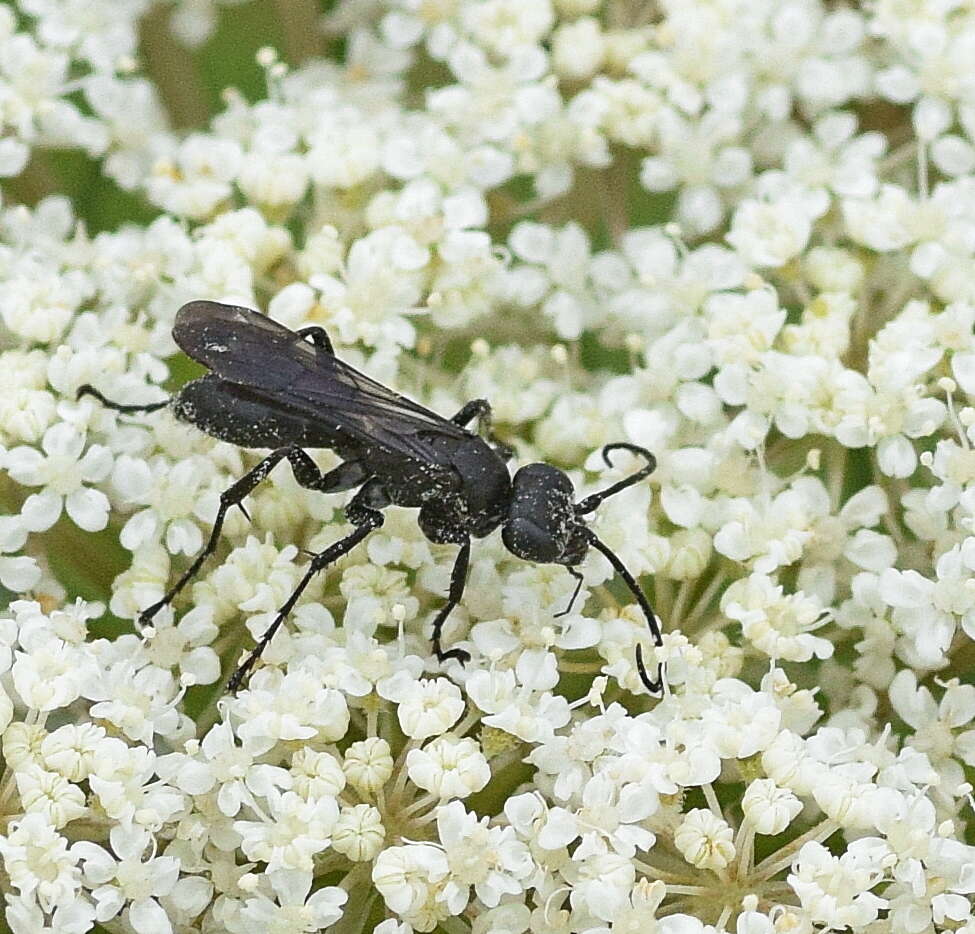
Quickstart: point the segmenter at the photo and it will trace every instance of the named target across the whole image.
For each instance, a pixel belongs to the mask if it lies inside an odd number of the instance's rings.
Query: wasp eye
[[[509,551],[522,559],[536,562],[549,563],[557,561],[562,551],[562,542],[554,537],[549,530],[542,528],[528,517],[511,518],[502,528],[502,539]]]

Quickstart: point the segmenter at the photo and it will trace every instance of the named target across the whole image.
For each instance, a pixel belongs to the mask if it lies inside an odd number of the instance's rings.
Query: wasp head
[[[563,471],[544,463],[534,463],[519,469],[512,480],[512,495],[507,518],[502,529],[502,536],[505,546],[515,555],[529,561],[573,566],[583,561],[589,545],[584,524],[578,516],[574,504],[574,491],[571,481]]]

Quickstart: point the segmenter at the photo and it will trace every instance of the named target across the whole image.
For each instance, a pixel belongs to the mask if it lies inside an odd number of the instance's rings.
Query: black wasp
[[[344,510],[353,532],[312,557],[305,574],[256,645],[229,680],[228,688],[236,691],[314,575],[340,558],[385,521],[381,510],[391,504],[419,509],[418,524],[429,541],[461,546],[452,570],[448,599],[433,621],[433,648],[438,660],[469,661],[469,653],[458,648],[443,650],[440,637],[448,615],[461,600],[468,572],[471,538],[482,538],[501,526],[503,542],[510,552],[527,561],[563,564],[577,581],[567,614],[579,593],[583,577],[576,569],[592,546],[604,555],[629,588],[645,614],[656,646],[662,645],[661,629],[646,597],[618,557],[587,526],[584,519],[608,497],[646,478],[655,468],[655,457],[642,447],[622,442],[604,446],[602,453],[608,467],[610,451],[624,449],[643,457],[647,464],[632,475],[574,504],[573,486],[565,472],[543,463],[528,464],[510,477],[506,464],[512,452],[490,436],[490,405],[484,400],[472,400],[448,420],[374,381],[336,357],[326,330],[314,325],[293,331],[251,309],[208,301],[192,301],[177,312],[172,335],[181,349],[212,372],[185,385],[170,399],[145,406],[113,403],[88,384],[78,390],[123,413],[150,412],[170,405],[174,415],[218,439],[240,446],[274,449],[261,462],[222,493],[211,535],[203,549],[163,598],[139,614],[144,626],[186,586],[214,551],[227,511],[242,502],[282,458],[289,461],[297,482],[309,489],[329,494],[359,488]],[[344,462],[323,473],[306,452],[306,448],[331,448]],[[653,693],[662,688],[662,669],[650,679],[638,644],[635,658],[642,682]],[[478,434],[464,427],[477,419]]]

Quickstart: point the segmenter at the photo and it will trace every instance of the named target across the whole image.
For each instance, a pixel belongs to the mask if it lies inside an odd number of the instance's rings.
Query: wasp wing
[[[436,437],[461,440],[473,437],[471,432],[395,392],[269,318],[247,308],[206,301],[195,301],[183,306],[177,314],[173,332],[174,339],[188,355],[209,368],[223,380],[245,386],[260,395],[270,407],[282,406],[290,412],[318,422],[337,435],[345,434],[364,446],[376,445],[423,462],[443,462],[443,453],[430,443]]]

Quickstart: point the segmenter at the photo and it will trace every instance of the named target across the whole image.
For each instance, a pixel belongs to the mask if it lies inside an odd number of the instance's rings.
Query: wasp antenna
[[[589,543],[606,557],[616,572],[622,579],[639,604],[646,617],[655,646],[663,646],[662,634],[658,618],[649,601],[635,579],[616,554],[590,530],[586,527],[585,535]],[[651,693],[658,693],[662,687],[662,665],[658,665],[658,676],[656,681],[650,679],[643,661],[641,645],[637,645],[636,653],[637,667],[641,680]]]
[[[658,662],[656,679],[650,679],[643,657],[642,645],[637,644],[635,653],[636,659],[636,665],[640,679],[650,693],[655,694],[662,691],[663,687],[663,664]]]
[[[616,450],[627,450],[634,454],[641,456],[647,461],[646,476],[653,472],[656,467],[656,460],[654,455],[647,449],[641,446],[627,442],[614,442],[604,446],[601,453],[604,461],[608,467],[613,467],[612,463],[609,457],[609,453]]]
[[[608,468],[613,466],[609,456],[612,451],[622,449],[643,457],[647,462],[645,466],[630,476],[612,485],[604,490],[586,497],[575,506],[576,515],[585,515],[595,510],[606,499],[649,476],[656,468],[656,460],[653,454],[645,448],[626,442],[617,442],[603,446],[602,457]]]

